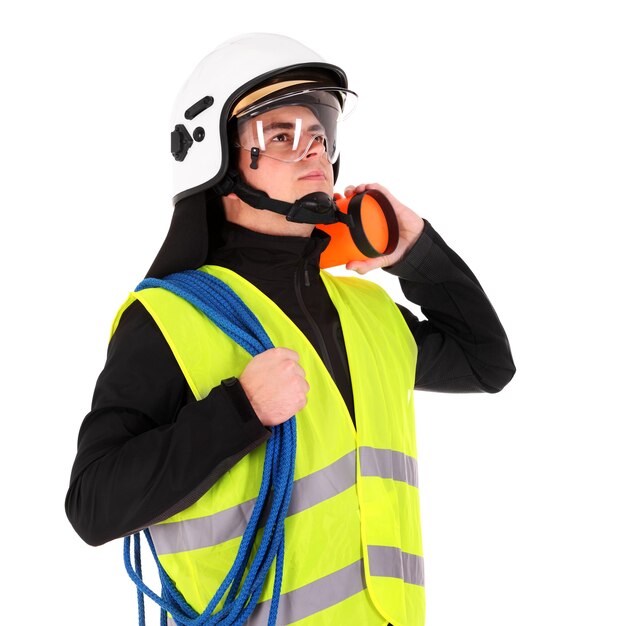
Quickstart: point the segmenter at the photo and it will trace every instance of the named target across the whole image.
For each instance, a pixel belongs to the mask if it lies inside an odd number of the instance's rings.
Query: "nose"
[[[312,137],[309,147],[306,153],[306,159],[313,157],[320,157],[326,152],[325,143],[325,138],[321,135],[317,135],[319,136]]]

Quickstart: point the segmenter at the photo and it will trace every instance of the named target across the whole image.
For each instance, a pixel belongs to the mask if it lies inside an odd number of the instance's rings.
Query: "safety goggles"
[[[347,90],[333,91],[312,88],[273,98],[246,108],[237,115],[235,146],[250,151],[256,148],[260,154],[282,162],[296,162],[302,159],[313,150],[324,150],[331,165],[336,162],[339,154],[337,130],[339,123],[353,110],[357,95]]]

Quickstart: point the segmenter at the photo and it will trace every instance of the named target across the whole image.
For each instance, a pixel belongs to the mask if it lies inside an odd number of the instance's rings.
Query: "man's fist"
[[[304,371],[298,362],[299,356],[295,351],[285,348],[273,348],[259,354],[252,358],[238,379],[258,417],[264,426],[273,426],[283,423],[306,405],[308,392],[310,387],[306,380]]]

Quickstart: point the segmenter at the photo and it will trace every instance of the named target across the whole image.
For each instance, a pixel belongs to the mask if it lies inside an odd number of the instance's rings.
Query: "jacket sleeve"
[[[233,384],[216,386],[202,401],[195,400],[167,344],[154,321],[139,302],[134,302],[124,313],[109,345],[106,362],[96,384],[91,411],[84,419],[79,432],[77,450],[65,503],[67,516],[78,534],[87,544],[96,545],[124,536],[162,520],[188,507],[213,485],[217,479],[248,453],[269,438],[271,432],[261,424],[238,381]]]
[[[418,348],[415,389],[444,392],[498,392],[512,379],[515,370],[508,339],[495,311],[477,279],[466,264],[444,241],[429,222],[425,221],[425,229],[415,244],[397,264],[384,269],[399,277],[402,290],[408,300],[420,306],[426,320],[421,320],[405,307],[398,305],[416,341]]]

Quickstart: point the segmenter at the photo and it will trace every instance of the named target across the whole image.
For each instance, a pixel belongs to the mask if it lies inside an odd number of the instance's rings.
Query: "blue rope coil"
[[[272,435],[267,444],[260,490],[234,562],[226,577],[203,612],[199,613],[188,604],[160,563],[149,530],[144,530],[145,537],[156,563],[162,588],[160,597],[143,582],[140,551],[141,533],[134,533],[134,566],[130,554],[131,536],[124,537],[124,561],[127,572],[137,586],[139,619],[139,626],[145,626],[144,594],[161,607],[161,626],[166,626],[168,612],[179,626],[239,626],[244,624],[256,607],[272,563],[275,562],[275,575],[268,621],[268,626],[274,626],[277,618],[283,574],[284,550],[284,522],[290,502],[294,476],[296,447],[296,416],[272,428]],[[266,332],[255,315],[230,287],[217,278],[199,270],[187,270],[159,279],[147,278],[137,286],[136,291],[154,287],[163,288],[185,299],[202,312],[252,356],[274,347]],[[271,502],[258,549],[252,556],[254,540],[261,526],[261,516],[266,507]],[[228,593],[223,606],[218,612],[213,613],[227,591]]]

